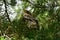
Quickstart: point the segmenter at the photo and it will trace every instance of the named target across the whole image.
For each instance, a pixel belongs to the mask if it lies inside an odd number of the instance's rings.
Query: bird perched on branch
[[[38,20],[32,16],[32,15],[29,11],[25,10],[24,11],[23,17],[24,19],[25,20],[29,22],[27,24],[28,28],[36,29],[39,29]]]

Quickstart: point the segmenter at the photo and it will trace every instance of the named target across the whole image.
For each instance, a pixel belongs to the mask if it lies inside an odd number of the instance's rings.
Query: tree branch
[[[31,3],[33,2],[27,1],[29,3],[35,7],[38,8],[46,8],[46,6],[45,5],[35,4]]]
[[[5,5],[5,13],[7,14],[7,18],[9,21],[10,22],[11,22],[9,16],[8,12],[7,11],[7,7],[6,0],[3,0],[3,1]]]
[[[45,5],[35,4],[29,1],[25,1],[27,2],[34,6],[34,7],[39,8],[47,8],[47,6]],[[60,6],[60,5],[57,4],[56,6],[55,4],[54,7]],[[51,6],[52,8],[53,6],[54,5]]]

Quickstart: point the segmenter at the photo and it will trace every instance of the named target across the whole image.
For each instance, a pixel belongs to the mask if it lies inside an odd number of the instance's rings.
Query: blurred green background
[[[60,0],[0,0],[0,40],[60,40]],[[39,30],[31,28],[30,29],[28,28],[30,24],[30,22],[28,26],[27,25],[29,21],[27,21],[23,19],[24,11],[25,10],[26,10],[30,12],[32,14],[33,18],[37,19],[39,27]],[[32,25],[31,27],[33,27]]]

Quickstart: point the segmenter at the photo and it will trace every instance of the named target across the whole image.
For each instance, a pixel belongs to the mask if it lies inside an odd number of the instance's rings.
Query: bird
[[[31,29],[39,29],[38,19],[37,21],[37,19],[33,17],[32,13],[27,10],[24,10],[24,12],[23,16],[24,20],[28,21],[27,24],[28,28]]]

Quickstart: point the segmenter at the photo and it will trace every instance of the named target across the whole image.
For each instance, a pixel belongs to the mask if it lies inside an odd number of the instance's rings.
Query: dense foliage
[[[60,40],[60,0],[0,0],[0,39],[3,40]],[[26,19],[23,18],[27,18],[24,16],[25,10],[29,12],[26,13],[30,14],[26,17],[28,18]],[[36,19],[38,23],[38,26],[39,24],[39,29],[34,28],[34,27],[38,27],[37,25],[32,25],[36,23],[35,20]],[[27,20],[28,19],[30,20]]]

